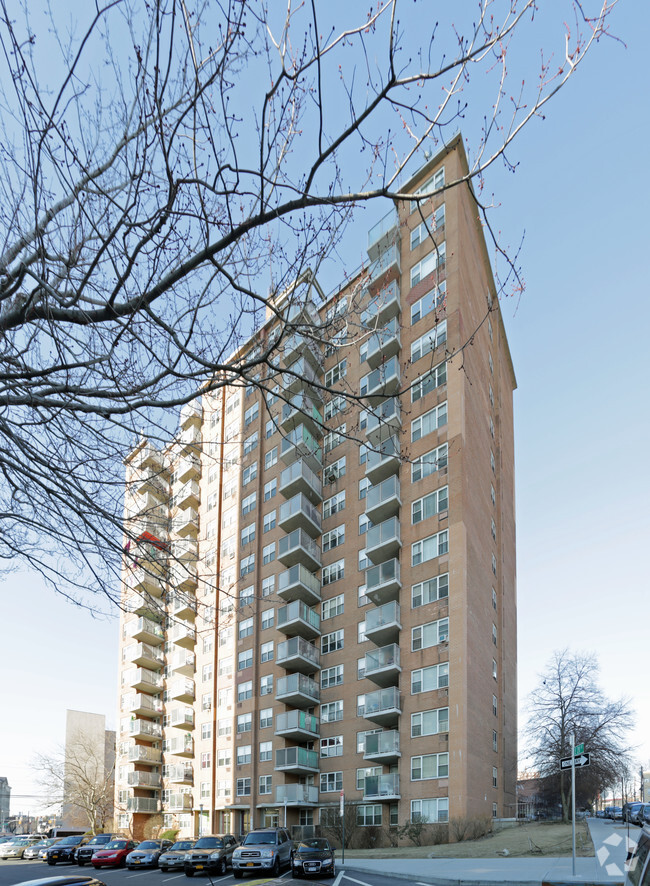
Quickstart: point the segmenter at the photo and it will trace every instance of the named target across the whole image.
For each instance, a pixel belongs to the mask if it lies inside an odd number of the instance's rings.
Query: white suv
[[[273,876],[279,876],[282,866],[291,867],[293,851],[293,844],[288,831],[282,828],[265,828],[248,832],[241,845],[236,848],[232,857],[232,870],[235,878],[241,878],[246,871],[254,872],[262,870],[270,871]]]

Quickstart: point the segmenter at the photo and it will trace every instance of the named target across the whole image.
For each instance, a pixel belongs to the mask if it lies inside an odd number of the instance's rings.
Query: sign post
[[[344,804],[344,791],[343,788],[340,792],[340,803],[339,814],[341,819],[342,831],[342,863],[346,862],[345,861],[345,827]]]
[[[571,759],[571,780],[572,802],[572,873],[574,878],[576,875],[576,839],[575,816],[575,762],[576,758],[575,754],[576,750],[575,743],[575,734],[572,734],[572,745],[574,749]]]

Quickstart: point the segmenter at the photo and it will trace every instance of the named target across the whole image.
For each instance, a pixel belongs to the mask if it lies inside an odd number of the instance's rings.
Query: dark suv
[[[91,839],[91,835],[75,835],[62,838],[46,851],[45,855],[45,859],[49,865],[54,865],[60,862],[74,863],[75,858],[75,853],[78,847],[86,844]]]
[[[241,845],[236,848],[232,857],[232,870],[235,878],[241,878],[244,872],[270,871],[272,876],[279,876],[282,866],[292,867],[293,843],[288,831],[283,828],[264,828],[248,832]]]
[[[75,854],[75,859],[80,867],[90,862],[94,852],[104,849],[107,844],[118,835],[109,834],[99,834],[94,836],[86,843],[78,847]]]

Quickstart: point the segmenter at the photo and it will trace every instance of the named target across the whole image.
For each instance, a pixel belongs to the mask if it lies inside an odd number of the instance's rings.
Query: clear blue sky
[[[512,154],[521,162],[514,175],[495,168],[487,180],[500,205],[494,217],[506,244],[515,244],[525,230],[522,264],[528,288],[518,302],[506,300],[502,305],[519,385],[515,398],[516,433],[519,620],[519,691],[523,701],[556,648],[595,652],[600,660],[602,685],[609,696],[630,695],[637,710],[639,761],[650,764],[650,699],[643,676],[650,620],[646,584],[650,497],[648,392],[650,304],[647,266],[650,225],[648,218],[647,154],[650,143],[649,87],[645,45],[650,28],[650,4],[621,0],[613,18],[613,29],[628,46],[605,40],[575,79],[548,107],[545,121],[535,121],[519,139]],[[5,581],[2,610],[0,773],[8,778],[16,797],[11,810],[29,806],[16,796],[34,793],[29,764],[35,752],[63,741],[66,708],[106,713],[109,726],[116,726],[117,621],[96,619],[42,588],[38,577],[14,574]],[[360,218],[356,229],[361,243],[370,224],[385,211],[377,207]]]

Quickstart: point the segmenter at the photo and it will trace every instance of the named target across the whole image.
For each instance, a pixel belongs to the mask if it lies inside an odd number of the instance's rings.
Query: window
[[[342,770],[338,772],[321,773],[320,778],[320,792],[324,793],[327,792],[340,792],[343,788]]]
[[[265,611],[261,615],[261,628],[266,629],[272,627],[274,623],[274,609],[270,609]]]
[[[251,745],[244,746],[239,746],[236,751],[237,757],[237,765],[241,765],[250,764],[252,756],[251,751]]]
[[[272,530],[276,527],[276,509],[274,509],[269,512],[263,516],[263,532],[265,533]]]
[[[416,608],[448,597],[449,593],[449,574],[445,573],[412,586],[412,608]]]
[[[233,629],[232,625],[222,629],[219,633],[219,647],[229,644],[227,643],[232,639],[233,633]]]
[[[443,362],[419,377],[415,381],[411,387],[411,398],[412,402],[416,402],[429,393],[446,383],[447,379],[446,362]]]
[[[320,673],[320,677],[321,689],[329,688],[343,683],[344,675],[344,668],[343,663],[330,668],[322,669]]]
[[[236,796],[250,796],[251,792],[251,781],[250,776],[246,778],[237,778],[236,783]]]
[[[255,461],[245,468],[242,472],[242,485],[245,486],[250,482],[257,477],[257,470],[258,466],[257,461]]]
[[[224,430],[224,442],[229,442],[235,438],[237,434],[239,425],[240,424],[236,421],[228,423]]]
[[[360,805],[356,807],[356,820],[357,826],[381,826],[382,822],[382,809],[381,804],[371,804],[369,805]]]
[[[260,696],[262,696],[273,693],[273,675],[265,675],[260,678]]]
[[[244,416],[244,427],[248,427],[258,416],[259,412],[259,403],[254,403],[250,408],[245,411]]]
[[[324,435],[323,440],[323,452],[326,453],[332,450],[345,441],[346,423],[344,423],[338,427],[336,431],[331,431]]]
[[[345,377],[347,369],[347,361],[344,359],[335,365],[325,373],[325,383],[326,387],[330,387],[341,379]]]
[[[495,438],[495,428],[493,419],[490,415],[489,420],[489,426],[490,434],[493,439]]]
[[[322,585],[325,586],[343,578],[345,571],[344,565],[345,563],[344,558],[322,568]]]
[[[414,192],[415,196],[423,197],[431,194],[444,187],[445,181],[445,173],[444,166],[435,172],[427,181],[427,182]],[[414,212],[419,206],[423,206],[426,201],[424,199],[420,201],[416,200],[410,200],[410,211]]]
[[[365,669],[366,671],[365,663],[365,655],[358,659],[357,660],[357,679],[363,679],[365,676]]]
[[[492,784],[494,788],[497,788],[498,784],[498,771],[496,767],[493,767],[492,772]]]
[[[343,544],[345,541],[345,525],[341,525],[322,534],[322,549],[323,553]]]
[[[371,600],[366,596],[367,587],[365,584],[358,587],[358,606],[362,607],[369,604]]]
[[[497,595],[496,591],[493,587],[492,590],[492,605],[494,610],[498,609],[497,608]]]
[[[493,361],[492,357],[490,353],[488,353],[488,360],[489,370],[491,374],[493,374],[494,368]]]
[[[449,707],[430,710],[418,712],[411,715],[411,737],[416,737],[432,735],[449,732]]]
[[[212,652],[214,647],[214,639],[211,634],[204,637],[202,645],[202,651],[204,654]]]
[[[269,439],[273,434],[275,430],[275,425],[273,420],[269,419],[265,425],[265,439]]]
[[[344,595],[340,594],[326,601],[323,601],[321,605],[321,620],[325,620],[341,614],[344,612]]]
[[[448,553],[448,531],[444,530],[412,544],[412,565],[415,566],[445,554]]]
[[[494,474],[496,469],[494,453],[490,450],[490,459],[491,469]]]
[[[325,519],[344,509],[345,507],[345,500],[346,492],[344,490],[327,499],[323,503],[323,519]]]
[[[412,523],[416,524],[437,514],[440,512],[448,509],[448,487],[444,486],[419,499],[415,500],[412,504]]]
[[[245,681],[237,685],[237,698],[238,702],[240,702],[252,698],[253,692],[253,688],[252,681]]]
[[[491,565],[492,571],[495,577],[497,574],[497,562],[496,557],[493,552],[491,556]]]
[[[272,708],[260,709],[260,729],[269,727],[273,725],[273,717]]]
[[[237,718],[237,733],[241,733],[248,732],[252,730],[252,716],[251,712],[246,714],[238,715]]]
[[[345,409],[346,402],[344,396],[338,395],[329,400],[324,406],[323,415],[325,421],[329,421],[335,416],[340,413]]]
[[[272,760],[272,741],[265,741],[259,743],[259,756],[260,762],[264,762]]]
[[[449,773],[449,753],[441,753],[439,754],[430,754],[411,757],[411,781],[415,781],[439,778],[448,777]]]
[[[366,749],[366,736],[376,734],[383,732],[382,728],[378,728],[357,733],[357,753],[364,754]]]
[[[443,306],[444,306],[446,298],[446,281],[442,281],[439,285],[435,286],[411,306],[411,323],[412,325],[425,316]]]
[[[263,564],[265,565],[275,560],[276,552],[276,546],[275,541],[263,547]]]
[[[213,674],[213,667],[212,663],[209,663],[202,666],[202,682],[207,682],[212,680]]]
[[[274,645],[273,641],[269,641],[260,645],[260,660],[262,663],[267,662],[273,660],[274,654]]]
[[[497,628],[495,624],[493,624],[492,627],[492,640],[494,645],[496,646],[497,644]]]
[[[413,287],[422,280],[432,273],[439,267],[444,266],[446,258],[446,244],[444,240],[410,269],[410,285]]]
[[[365,534],[373,525],[372,521],[369,519],[365,513],[359,514],[359,535]]]
[[[269,469],[277,463],[278,459],[278,447],[274,447],[265,454],[265,469]]]
[[[238,631],[238,637],[240,640],[253,634],[253,619],[254,618],[250,617],[239,622]]]
[[[226,736],[231,735],[232,729],[231,721],[227,719],[219,719],[218,722],[218,736]]]
[[[336,480],[345,475],[346,471],[346,458],[344,455],[343,457],[334,462],[323,469],[323,483],[334,483]]]
[[[202,694],[201,704],[201,708],[203,712],[211,711],[213,698],[212,692]]]
[[[338,700],[325,704],[321,704],[320,709],[320,717],[321,723],[339,721],[343,719],[343,700]]]
[[[221,767],[231,766],[231,753],[230,749],[223,749],[218,751],[217,762],[217,766]]]
[[[358,768],[356,771],[356,789],[365,792],[365,781],[367,777],[378,776],[382,774],[382,769],[381,765],[376,767],[372,767]]]
[[[338,756],[342,756],[343,752],[343,735],[339,735],[328,738],[321,739],[320,744],[320,754],[321,758]]]
[[[327,654],[344,648],[344,630],[340,629],[331,633],[325,634],[321,636],[321,654]]]
[[[216,533],[216,528],[217,520],[209,520],[206,525],[206,539],[210,539],[215,537]]]
[[[211,767],[211,752],[203,752],[200,757],[200,769],[207,769]]]
[[[216,507],[217,503],[217,493],[213,492],[208,495],[207,500],[207,509],[208,511],[212,510]]]
[[[358,551],[358,568],[360,571],[364,571],[372,565],[371,562],[366,555],[366,551],[365,548]]]
[[[235,524],[236,520],[236,508],[232,507],[224,511],[222,518],[222,528],[225,530],[229,528]]]
[[[411,251],[430,238],[431,234],[443,225],[445,221],[445,206],[443,203],[429,218],[424,220],[411,231],[410,240],[410,247]]]
[[[492,505],[495,506],[496,504],[496,495],[495,490],[493,485],[491,484],[490,490],[490,494]]]
[[[241,670],[252,667],[253,663],[253,648],[241,652],[238,656],[238,670]]]
[[[259,778],[259,794],[263,795],[272,794],[272,775],[260,775]]]
[[[434,350],[447,340],[447,321],[443,320],[425,333],[411,344],[411,362],[414,363]]]
[[[212,723],[203,723],[201,726],[201,740],[211,739],[212,735]]]
[[[276,495],[277,491],[277,478],[274,478],[268,482],[264,486],[264,501],[267,501],[271,499]]]
[[[232,656],[219,656],[218,661],[218,676],[231,676],[233,672],[233,660]]]
[[[243,546],[252,542],[255,538],[255,524],[251,524],[241,529],[241,545]]]
[[[492,675],[495,680],[498,678],[497,663],[495,659],[493,659],[492,664]]]
[[[498,750],[498,735],[495,729],[492,732],[492,743],[493,749],[496,753]]]
[[[411,693],[416,694],[420,693],[448,687],[449,683],[449,663],[442,663],[440,664],[414,670],[411,673]]]
[[[447,424],[447,400],[434,408],[415,419],[411,423],[411,442],[415,442],[430,433]]]
[[[423,821],[428,823],[447,822],[449,817],[449,811],[448,798],[435,798],[431,799],[423,799],[411,800],[411,821]]]
[[[449,618],[443,618],[423,625],[417,626],[412,628],[412,651],[418,651],[423,649],[430,648],[448,640],[449,634]]]
[[[270,595],[274,592],[275,588],[275,575],[266,577],[262,581],[262,598]]]
[[[256,499],[258,493],[254,492],[242,499],[242,516],[245,516],[250,513],[255,509],[256,505]]]
[[[256,430],[253,434],[244,439],[243,448],[243,454],[247,455],[253,451],[257,447],[259,440],[259,435]]]
[[[245,557],[240,560],[240,568],[239,572],[241,577],[242,577],[254,571],[255,565],[255,554],[252,554],[246,557]]]
[[[368,451],[368,447],[364,444],[360,444],[359,449],[359,464],[365,464],[367,461]]]
[[[364,642],[366,639],[365,632],[366,628],[366,624],[365,620],[358,623],[357,627],[358,631],[357,630],[358,635],[357,642],[360,643]]]
[[[493,715],[497,717],[498,708],[498,704],[497,697],[493,694],[492,703]]]
[[[496,526],[495,522],[493,518],[491,518],[491,532],[492,537],[496,542]]]

